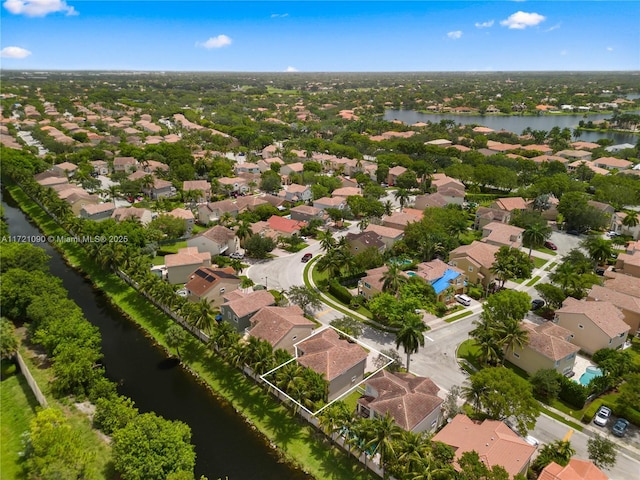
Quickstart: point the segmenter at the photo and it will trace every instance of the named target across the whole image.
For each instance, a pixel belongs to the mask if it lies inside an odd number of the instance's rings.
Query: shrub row
[[[328,289],[329,293],[337,299],[346,305],[350,305],[351,301],[353,297],[349,291],[339,283],[336,279],[329,280]]]
[[[578,410],[583,408],[586,402],[588,395],[588,389],[580,384],[562,375],[558,374],[561,390],[560,388],[559,398],[569,405]]]

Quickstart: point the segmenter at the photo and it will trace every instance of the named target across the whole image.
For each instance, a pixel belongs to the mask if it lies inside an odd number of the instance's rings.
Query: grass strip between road
[[[447,323],[451,323],[455,321],[466,317],[473,314],[474,312],[470,310],[468,310],[449,318],[446,318],[445,321]]]
[[[568,426],[577,431],[582,432],[583,430],[583,426],[577,423],[571,421],[567,419],[563,416],[547,408],[542,404],[540,404],[540,408],[541,412],[550,417]]]
[[[324,435],[319,435],[315,428],[293,414],[268,393],[238,370],[225,364],[204,345],[190,335],[186,345],[181,351],[183,363],[197,378],[205,383],[218,398],[228,401],[247,421],[258,429],[278,450],[287,461],[317,478],[366,480],[378,478],[343,451],[330,445]],[[108,272],[97,266],[82,247],[75,243],[67,242],[56,246],[72,265],[78,268],[89,277],[96,287],[100,289],[122,313],[145,330],[149,336],[168,351],[164,335],[172,320],[116,275]],[[8,185],[7,189],[14,199],[31,219],[37,223],[46,235],[69,235],[57,223],[16,185]]]
[[[535,276],[524,285],[528,287],[535,285],[541,278],[540,276],[539,276]]]

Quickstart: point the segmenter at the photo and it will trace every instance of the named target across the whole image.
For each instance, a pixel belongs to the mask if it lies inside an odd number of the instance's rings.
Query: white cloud
[[[222,34],[215,37],[211,37],[204,42],[196,42],[196,46],[201,47],[208,49],[221,48],[232,44],[232,39],[226,35]]]
[[[289,15],[288,13],[280,14],[273,13],[275,14],[271,14],[271,18],[281,18],[288,17]]]
[[[568,50],[564,49],[560,51],[560,55],[563,56],[565,56],[569,54]]]
[[[451,39],[458,39],[462,37],[463,33],[463,32],[459,30],[457,31],[452,31],[447,33],[447,36]]]
[[[78,15],[78,13],[73,6],[68,6],[65,0],[6,0],[3,5],[10,13],[18,15],[25,15],[31,17],[42,17],[52,13],[63,12],[68,16]]]
[[[528,27],[535,26],[546,20],[546,17],[537,13],[530,13],[519,11],[509,16],[509,17],[499,23],[503,26],[507,26],[509,29],[524,29]]]
[[[26,49],[20,47],[14,46],[9,46],[0,50],[0,57],[5,58],[22,59],[29,56],[33,53]]]
[[[609,53],[610,52],[614,51],[614,48],[612,47],[606,47],[606,49]]]
[[[560,28],[561,24],[559,23],[555,25],[554,25],[546,30],[544,31],[547,32],[548,32],[556,30]]]
[[[298,70],[297,68],[292,66],[288,66],[285,71],[286,72],[298,72]]]
[[[494,20],[488,20],[490,21],[482,22],[477,22],[475,23],[475,27],[480,28],[489,28],[493,26],[494,22]]]

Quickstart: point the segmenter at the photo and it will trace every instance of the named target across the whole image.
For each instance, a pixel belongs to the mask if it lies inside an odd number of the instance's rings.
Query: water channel
[[[412,110],[399,110],[387,109],[383,118],[388,121],[399,120],[408,125],[420,122],[438,123],[442,120],[452,120],[458,124],[478,124],[496,130],[506,130],[520,135],[528,126],[533,130],[541,130],[550,131],[554,126],[573,129],[579,125],[580,120],[589,121],[595,121],[611,118],[612,114],[566,115],[559,115],[549,114],[538,116],[471,115],[449,114],[437,114],[423,113]],[[640,136],[629,133],[613,132],[600,132],[582,131],[578,140],[583,141],[595,142],[600,139],[607,138],[612,140],[616,144],[629,143],[635,145],[639,140]],[[640,110],[627,113],[640,114]]]
[[[133,399],[141,412],[153,411],[166,418],[185,422],[190,426],[197,455],[195,472],[198,476],[205,475],[211,480],[227,477],[231,480],[290,480],[308,480],[312,477],[279,461],[277,454],[232,408],[216,398],[183,369],[178,367],[171,368],[163,350],[153,345],[140,329],[110,305],[104,295],[94,289],[89,281],[66,264],[60,254],[48,244],[39,244],[51,257],[50,272],[61,279],[70,296],[82,309],[86,318],[100,329],[102,337],[102,349],[107,374],[110,379],[119,383],[119,392]],[[3,187],[2,192],[2,203],[11,235],[41,236],[37,227],[31,223]]]

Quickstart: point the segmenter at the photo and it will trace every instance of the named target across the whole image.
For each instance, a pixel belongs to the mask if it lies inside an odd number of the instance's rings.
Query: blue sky
[[[344,2],[340,1],[170,1],[0,0],[2,4],[0,43],[1,66],[7,69],[210,71],[302,72],[331,71],[339,72],[577,70],[640,70],[640,3],[636,0],[612,2],[602,1],[373,1]]]

